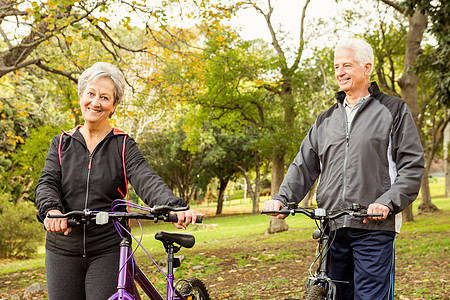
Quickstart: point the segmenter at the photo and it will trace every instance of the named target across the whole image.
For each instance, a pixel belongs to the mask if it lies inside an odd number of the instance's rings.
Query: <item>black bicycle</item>
[[[356,203],[348,208],[331,211],[327,211],[323,208],[305,207],[283,207],[278,211],[262,211],[261,214],[278,214],[293,215],[301,213],[316,221],[317,228],[313,233],[313,239],[318,240],[318,244],[315,259],[311,265],[310,270],[310,276],[307,282],[305,300],[336,300],[336,287],[332,279],[328,276],[329,258],[329,253],[333,240],[330,240],[330,222],[344,215],[351,215],[355,217],[375,217],[382,216],[382,214],[367,214],[367,209]],[[312,269],[317,263],[317,268],[313,274]],[[286,300],[299,300],[291,298]]]

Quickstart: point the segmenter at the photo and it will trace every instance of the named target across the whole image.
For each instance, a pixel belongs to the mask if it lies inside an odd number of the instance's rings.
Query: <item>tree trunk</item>
[[[444,163],[445,183],[445,197],[449,197],[450,195],[450,157],[449,153],[450,149],[450,124],[446,124],[448,125],[445,127],[444,136]],[[450,114],[450,110],[447,110],[447,115]]]
[[[243,174],[247,183],[247,187],[251,197],[252,201],[252,214],[259,214],[259,204],[260,196],[261,184],[266,178],[269,172],[270,161],[266,162],[264,170],[262,175],[261,173],[262,159],[256,151],[253,155],[255,162],[255,173],[254,188],[250,179],[248,170],[241,166],[237,165],[236,166]]]
[[[281,150],[275,149],[273,153],[272,161],[271,182],[271,197],[278,193],[280,187],[284,177],[284,172],[285,168],[284,167],[285,151]]]
[[[439,209],[432,203],[430,194],[431,196],[429,185],[429,175],[431,163],[432,158],[428,158],[427,161],[422,180],[421,187],[422,200],[418,208],[418,213],[424,213],[437,211]]]
[[[408,104],[417,126],[418,124],[418,119],[419,111],[417,91],[418,80],[418,76],[413,73],[411,69],[415,60],[422,50],[420,45],[423,37],[423,33],[428,23],[428,17],[417,10],[413,15],[408,17],[409,23],[409,28],[406,41],[404,64],[402,77],[398,80],[402,93],[402,99]],[[420,128],[418,128],[418,132],[420,132]]]
[[[271,175],[272,173],[271,184],[271,197],[278,193],[284,176],[284,165],[285,151],[277,149],[275,149],[273,154],[272,161],[272,170]],[[269,226],[266,230],[266,234],[270,234],[289,230],[289,227],[284,219],[277,219],[276,217],[270,216]]]
[[[256,176],[254,189],[253,187],[247,171],[243,171],[244,176],[247,183],[248,189],[252,203],[252,214],[257,214],[259,211],[259,199],[260,183],[260,179],[258,175]],[[258,171],[259,167],[257,165],[256,170],[257,168],[257,174],[260,172]]]
[[[222,212],[223,205],[224,199],[224,194],[229,181],[229,177],[225,178],[220,179],[219,193],[218,198],[218,202],[216,211],[216,215],[220,215]]]
[[[412,208],[412,204],[407,207],[407,208],[402,211],[402,223],[408,222],[409,221],[413,221],[414,218]]]
[[[271,234],[286,231],[290,228],[289,227],[285,221],[284,219],[277,219],[276,217],[272,216],[270,218],[269,227],[266,229],[265,234]]]
[[[408,104],[417,127],[419,134],[421,131],[418,125],[418,121],[419,111],[417,91],[418,77],[411,70],[414,61],[421,52],[421,48],[420,43],[421,43],[424,31],[428,22],[428,17],[420,13],[420,11],[416,11],[412,16],[408,17],[409,21],[409,28],[406,40],[405,55],[403,73],[398,82],[401,88],[402,94],[402,99]],[[411,204],[403,213],[403,222],[413,221],[412,207]],[[431,197],[429,189],[427,190],[422,190],[422,199],[430,199],[431,203]]]
[[[316,192],[319,179],[318,177],[315,182],[308,192],[307,194],[302,201],[302,205],[303,207],[307,207],[312,206],[313,200]]]
[[[211,191],[211,184],[209,184],[208,183],[207,188],[203,201],[203,205],[209,206],[209,201],[210,199],[212,203],[214,199],[214,196]]]

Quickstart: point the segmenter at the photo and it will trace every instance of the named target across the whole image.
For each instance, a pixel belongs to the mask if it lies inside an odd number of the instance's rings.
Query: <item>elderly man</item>
[[[336,283],[338,299],[393,299],[394,263],[394,243],[396,232],[399,232],[401,224],[401,212],[414,201],[419,191],[424,168],[423,149],[410,110],[403,100],[382,93],[375,82],[370,83],[370,76],[374,63],[373,52],[370,44],[358,39],[348,39],[338,43],[335,49],[334,63],[335,77],[341,90],[336,95],[337,103],[320,115],[301,144],[299,153],[289,168],[277,195],[264,203],[263,210],[277,210],[291,202],[299,203],[315,181],[320,176],[317,192],[317,205],[328,210],[350,207],[353,202],[368,207],[368,214],[382,214],[382,217],[367,218],[363,220],[349,216],[339,218],[332,225],[331,261],[329,275]],[[285,215],[275,214],[279,219]]]

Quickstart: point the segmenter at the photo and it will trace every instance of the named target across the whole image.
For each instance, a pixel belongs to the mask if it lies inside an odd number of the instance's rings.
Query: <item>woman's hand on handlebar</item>
[[[47,218],[47,216],[44,220],[44,225],[47,231],[50,232],[64,232],[64,235],[68,235],[71,232],[72,228],[67,226],[67,218]],[[58,210],[51,210],[46,214],[53,215],[61,215],[62,213]]]
[[[283,205],[280,201],[276,200],[268,200],[264,202],[262,210],[265,211],[276,211],[280,210],[283,206]],[[267,214],[269,215],[277,217],[277,219],[283,219],[288,215],[282,214],[277,214],[273,213],[271,214]]]
[[[176,214],[178,218],[178,222],[173,222],[172,224],[178,229],[186,229],[186,228],[191,222],[194,226],[197,218],[197,213],[193,210],[189,210],[185,211],[172,212],[170,213]]]
[[[363,221],[363,223],[367,223],[370,220],[385,220],[387,217],[390,211],[390,208],[385,205],[377,203],[373,203],[369,205],[367,209],[367,214],[383,214],[383,216],[375,217],[365,217]]]

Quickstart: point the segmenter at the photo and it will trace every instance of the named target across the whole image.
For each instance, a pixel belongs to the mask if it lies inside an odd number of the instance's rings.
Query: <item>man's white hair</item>
[[[366,42],[360,39],[354,38],[349,38],[338,42],[334,50],[335,56],[338,51],[342,49],[346,49],[353,50],[355,53],[354,59],[364,68],[367,63],[371,63],[372,67],[369,73],[370,76],[374,66],[374,59],[373,50],[371,46]]]

